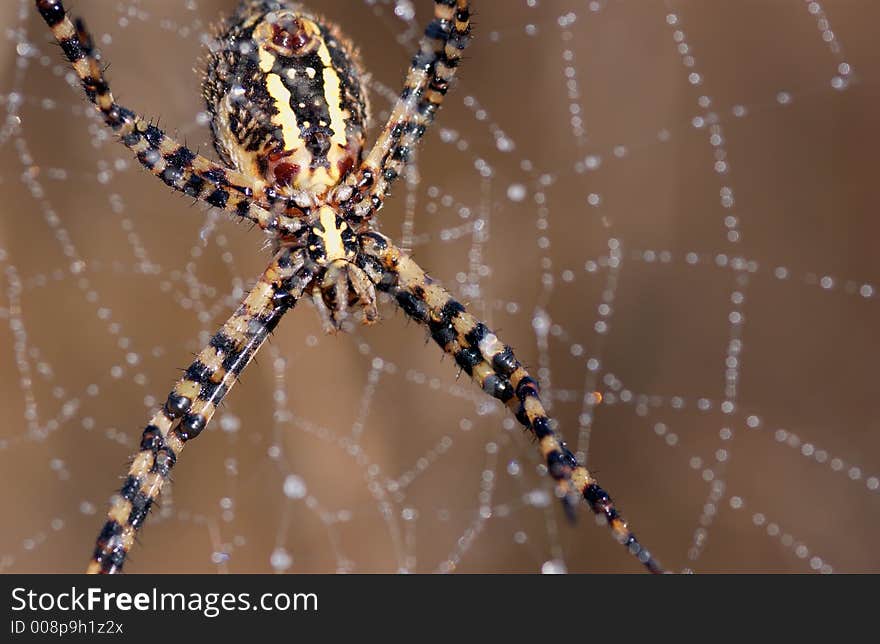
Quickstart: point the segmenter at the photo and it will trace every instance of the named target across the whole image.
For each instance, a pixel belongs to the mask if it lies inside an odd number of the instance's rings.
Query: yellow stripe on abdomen
[[[272,116],[272,122],[282,128],[283,138],[288,145],[299,139],[299,129],[296,115],[290,104],[291,94],[278,74],[269,73],[275,65],[276,57],[262,46],[259,51],[259,63],[261,71],[267,74],[266,79],[267,89],[278,113]]]
[[[334,67],[326,43],[322,40],[318,50],[319,57],[323,66],[324,96],[331,120],[330,127],[333,133],[331,141],[343,147],[347,146],[346,127],[346,120],[341,107],[341,85],[340,78]]]

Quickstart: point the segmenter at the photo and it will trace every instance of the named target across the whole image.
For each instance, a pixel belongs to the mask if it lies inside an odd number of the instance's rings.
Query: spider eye
[[[256,29],[255,38],[266,48],[281,56],[290,57],[301,57],[313,52],[320,45],[320,30],[312,21],[290,14],[274,15],[270,14],[264,22]]]
[[[301,54],[314,39],[310,37],[308,33],[297,23],[294,25],[295,31],[277,25],[273,26],[273,37],[272,42],[277,48],[289,50],[295,54]]]

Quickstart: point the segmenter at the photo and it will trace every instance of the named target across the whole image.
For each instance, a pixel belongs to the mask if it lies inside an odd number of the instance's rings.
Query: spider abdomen
[[[252,0],[244,3],[224,26],[212,50],[203,87],[208,108],[212,115],[212,129],[216,149],[227,164],[249,175],[260,178],[280,191],[304,190],[322,196],[339,183],[361,159],[367,116],[366,98],[361,86],[359,65],[354,50],[337,28],[308,13],[299,4],[274,0]]]

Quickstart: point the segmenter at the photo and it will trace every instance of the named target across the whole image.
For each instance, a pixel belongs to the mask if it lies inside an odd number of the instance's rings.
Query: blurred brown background
[[[586,458],[646,544],[672,571],[880,571],[880,424],[877,411],[880,312],[876,206],[878,84],[877,3],[866,1],[485,1],[477,2],[476,37],[456,88],[419,153],[418,182],[399,186],[382,213],[382,225],[511,343],[542,381],[562,431]],[[88,109],[29,0],[2,4],[0,171],[0,481],[3,485],[0,571],[81,571],[107,506],[146,420],[189,358],[224,319],[268,259],[260,234],[191,205],[140,170]],[[132,572],[514,571],[639,571],[637,564],[588,517],[567,526],[527,437],[471,384],[386,302],[381,324],[350,336],[324,337],[309,303],[290,314],[208,432],[181,457],[172,491],[150,518],[127,569]],[[78,0],[75,7],[97,35],[117,98],[195,146],[211,151],[195,72],[208,25],[234,2]],[[431,3],[313,1],[358,43],[372,78],[375,121],[385,116]],[[605,396],[598,408],[582,402],[595,389]]]

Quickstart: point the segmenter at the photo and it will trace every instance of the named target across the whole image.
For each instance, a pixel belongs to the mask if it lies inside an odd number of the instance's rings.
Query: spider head
[[[225,162],[241,171],[261,178],[281,192],[299,190],[322,196],[339,183],[361,159],[367,116],[366,98],[361,86],[360,69],[353,48],[337,29],[306,13],[298,5],[270,0],[254,0],[244,4],[226,25],[212,51],[204,84],[204,92],[212,118],[215,146]]]

